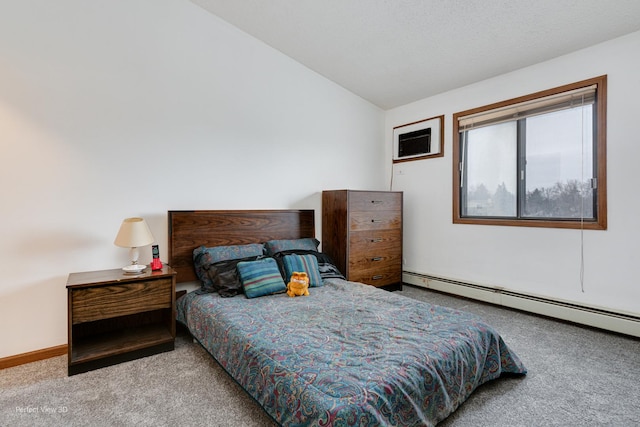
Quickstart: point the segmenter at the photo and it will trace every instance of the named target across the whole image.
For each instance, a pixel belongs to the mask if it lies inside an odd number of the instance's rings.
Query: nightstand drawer
[[[93,321],[171,307],[172,303],[172,279],[168,278],[136,282],[86,288],[74,289],[71,296],[71,308],[73,324]]]

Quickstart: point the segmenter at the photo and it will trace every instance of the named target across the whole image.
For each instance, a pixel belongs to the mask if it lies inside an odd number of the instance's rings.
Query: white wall
[[[319,226],[320,191],[339,188],[386,189],[384,177],[384,112],[185,0],[118,0],[95,2],[80,0],[1,0],[0,36],[0,358],[67,343],[66,279],[69,272],[116,268],[127,263],[128,250],[112,245],[121,221],[128,216],[145,216],[165,258],[167,245],[167,209],[263,209],[314,208]],[[144,248],[142,260],[150,261],[150,248]]]
[[[637,101],[640,97],[640,80],[637,73],[640,68],[640,33],[633,34],[520,70],[387,111],[385,128],[387,155],[390,159],[392,127],[434,116],[445,114],[445,157],[397,164],[393,169],[393,190],[404,190],[405,212],[405,270],[491,286],[495,286],[625,311],[640,313],[640,265],[638,261],[640,234],[637,217],[640,210],[640,200],[636,195],[640,182],[636,173],[640,150],[638,134]],[[608,200],[608,231],[588,231],[570,230],[452,224],[452,114],[461,111],[605,74],[608,74],[608,125],[607,148]],[[580,277],[582,236],[584,240],[584,293]]]

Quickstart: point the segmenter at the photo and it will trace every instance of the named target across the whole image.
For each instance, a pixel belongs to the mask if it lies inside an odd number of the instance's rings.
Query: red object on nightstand
[[[163,266],[161,260],[160,262],[159,249],[158,245],[153,245],[152,248],[152,257],[153,257],[151,265],[151,269],[154,270],[161,270]]]

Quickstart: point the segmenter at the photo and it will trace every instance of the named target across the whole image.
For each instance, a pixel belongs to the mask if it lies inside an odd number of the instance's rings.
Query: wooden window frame
[[[573,229],[607,230],[606,151],[607,75],[601,76],[558,87],[468,110],[453,114],[453,147],[452,151],[453,165],[453,224],[461,224],[492,225]],[[579,219],[497,218],[465,217],[461,215],[460,167],[461,141],[459,129],[459,118],[540,98],[593,85],[597,85],[595,106],[596,116],[594,137],[595,141],[595,149],[597,186],[594,190],[596,198],[595,215],[595,220]]]

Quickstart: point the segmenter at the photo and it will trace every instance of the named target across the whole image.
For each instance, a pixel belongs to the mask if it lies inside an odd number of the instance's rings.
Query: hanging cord
[[[393,191],[393,187],[394,171],[395,164],[393,162],[393,154],[392,152],[391,161],[391,171],[389,191]]]
[[[584,258],[584,205],[585,199],[583,194],[580,194],[581,200],[580,234],[580,280],[581,290],[583,294],[585,292],[584,285],[584,271],[585,267]],[[585,113],[584,106],[584,95],[582,95],[581,122],[581,183],[584,184],[584,145],[585,147],[584,138],[584,117]]]
[[[584,236],[583,219],[581,219],[581,228],[580,233],[581,238],[580,240],[581,250],[580,269],[580,278],[581,290],[583,294],[585,292],[584,287]]]
[[[395,147],[394,138],[395,136],[393,131],[392,133],[392,142],[391,140],[392,152],[390,158],[391,165],[391,169],[390,171],[391,175],[390,178],[389,191],[393,191],[393,185],[395,168],[394,157],[394,153]]]

